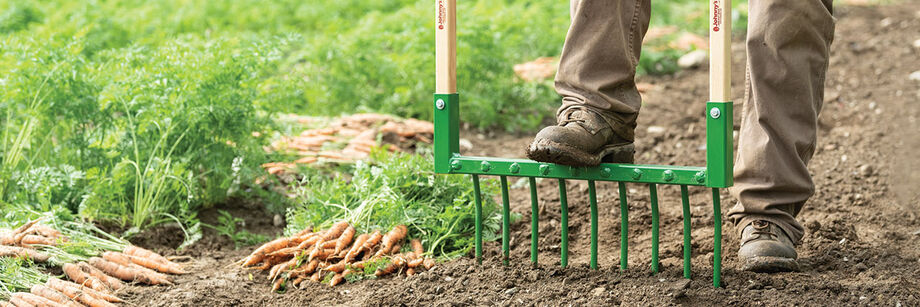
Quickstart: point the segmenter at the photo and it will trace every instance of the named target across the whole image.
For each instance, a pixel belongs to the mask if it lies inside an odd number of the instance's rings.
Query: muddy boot
[[[589,109],[573,107],[564,112],[560,117],[560,121],[557,125],[544,128],[536,136],[533,142],[527,149],[527,155],[531,160],[575,166],[598,166],[601,162],[620,163],[633,163],[635,149],[633,143],[624,139],[615,133],[605,119],[599,114]]]
[[[798,271],[798,266],[796,261],[797,255],[794,245],[791,240],[781,228],[774,224],[763,220],[756,220],[742,229],[741,238],[741,246],[739,250],[738,255],[742,263],[742,270],[757,272],[767,272]]]

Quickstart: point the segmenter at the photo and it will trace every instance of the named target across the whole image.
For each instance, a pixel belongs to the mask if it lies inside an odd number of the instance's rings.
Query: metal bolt
[[[701,171],[697,173],[696,172],[695,178],[698,183],[703,183],[705,182],[706,176],[705,172]]]
[[[611,176],[612,175],[612,171],[609,167],[605,167],[603,168],[602,168],[600,173],[602,177],[607,178]]]
[[[721,112],[719,108],[715,107],[711,109],[710,110],[710,115],[713,119],[717,119],[721,116]]]
[[[450,162],[451,169],[455,170],[459,170],[463,167],[462,166],[461,162],[457,160],[454,160]]]
[[[674,175],[673,171],[669,170],[665,170],[663,174],[663,178],[664,180],[669,182],[673,180],[674,180],[675,175]]]
[[[643,171],[637,168],[638,169],[634,169],[632,176],[633,179],[636,180],[640,179],[642,177],[643,173]]]
[[[509,168],[509,171],[514,174],[517,174],[520,170],[520,165],[517,163],[512,163]]]
[[[445,103],[443,99],[439,99],[436,101],[436,105],[437,109],[444,109],[446,104]]]
[[[491,168],[491,166],[489,162],[485,161],[484,160],[481,164],[481,170],[485,172],[488,172]]]
[[[542,175],[546,175],[549,173],[550,169],[549,165],[544,164],[539,166],[539,169]]]

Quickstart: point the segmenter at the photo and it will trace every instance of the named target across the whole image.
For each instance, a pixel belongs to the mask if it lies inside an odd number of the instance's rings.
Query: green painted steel
[[[538,247],[537,249],[538,241],[539,214],[536,178],[533,177],[528,177],[529,181],[531,201],[531,251],[530,249],[531,257],[531,262],[535,267],[538,263]]]
[[[707,151],[707,167],[708,173],[706,187],[714,187],[723,188],[732,186],[733,182],[733,102],[707,102],[706,127]]]
[[[507,178],[504,176],[500,176],[500,180],[502,197],[502,240],[503,262],[504,265],[509,265],[510,253],[510,205]]]
[[[628,209],[626,187],[625,182],[618,182],[619,198],[621,214],[621,233],[620,248],[621,252],[620,259],[620,270],[625,271],[628,266]]]
[[[646,183],[679,184],[699,186],[705,186],[706,169],[702,167],[618,164],[602,164],[596,167],[573,167],[549,163],[544,163],[523,159],[461,156],[455,155],[450,160],[450,170],[446,173],[504,176],[520,176],[565,179]]]
[[[478,263],[481,264],[482,260],[482,202],[481,197],[480,184],[478,175],[471,175],[473,181],[475,206],[474,209],[475,221],[475,252],[476,258]]]
[[[459,155],[459,94],[434,94],[434,134],[433,138],[434,148],[434,160],[435,172],[440,173],[447,173],[450,169],[449,160],[455,155]]]
[[[684,278],[691,278],[691,220],[689,201],[689,194],[687,186],[681,184],[681,198],[683,214],[683,270]]]
[[[591,216],[591,226],[590,249],[590,268],[596,270],[598,269],[597,259],[598,253],[597,249],[598,247],[598,221],[597,202],[595,182],[589,179],[588,183],[589,201]]]
[[[566,188],[566,184],[565,179],[559,179],[560,206],[561,214],[560,220],[561,226],[561,242],[560,246],[561,252],[561,267],[564,268],[568,266],[568,208]]]
[[[658,201],[657,186],[654,184],[649,184],[649,189],[652,220],[652,248],[651,255],[652,259],[651,266],[653,273],[657,274],[659,271],[659,220]]]
[[[721,255],[722,232],[721,217],[721,204],[719,190],[718,188],[712,188],[713,203],[714,225],[714,239],[713,262],[713,283],[714,287],[721,287],[721,264],[722,260]]]

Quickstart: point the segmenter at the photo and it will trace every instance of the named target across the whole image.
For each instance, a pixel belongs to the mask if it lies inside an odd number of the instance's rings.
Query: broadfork
[[[459,152],[459,98],[456,79],[456,0],[435,0],[436,66],[436,91],[434,97],[434,156],[435,172],[443,174],[471,174],[475,195],[475,255],[480,264],[482,259],[482,213],[479,175],[499,176],[501,185],[502,197],[502,241],[503,263],[509,264],[510,211],[507,176],[528,177],[531,200],[531,262],[537,264],[538,206],[536,178],[553,178],[558,180],[561,217],[561,265],[564,269],[568,264],[568,207],[566,195],[566,180],[587,180],[591,215],[590,267],[597,270],[598,222],[595,181],[616,181],[618,185],[621,219],[620,258],[620,270],[626,270],[628,263],[628,212],[626,182],[648,184],[651,205],[652,227],[651,271],[659,272],[659,221],[657,184],[680,185],[683,214],[683,277],[691,278],[690,216],[688,186],[700,186],[710,188],[712,193],[714,220],[713,281],[715,287],[721,287],[721,210],[719,189],[732,186],[733,128],[733,104],[730,98],[730,86],[731,0],[711,0],[709,24],[710,38],[710,96],[706,106],[706,167],[653,165],[609,164],[605,163],[595,167],[572,167],[523,159],[461,156]]]

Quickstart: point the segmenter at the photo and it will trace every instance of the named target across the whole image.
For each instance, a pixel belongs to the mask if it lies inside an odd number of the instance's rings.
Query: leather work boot
[[[567,110],[560,116],[560,120],[557,125],[544,128],[536,136],[533,142],[527,149],[526,154],[531,160],[574,166],[598,166],[601,162],[622,163],[633,163],[635,148],[633,143],[624,139],[615,133],[603,116],[586,108],[573,107]]]
[[[794,245],[791,240],[781,228],[770,222],[762,220],[756,220],[742,229],[741,244],[738,255],[742,263],[742,270],[757,272],[767,272],[798,271],[798,266],[796,261],[797,255]]]

